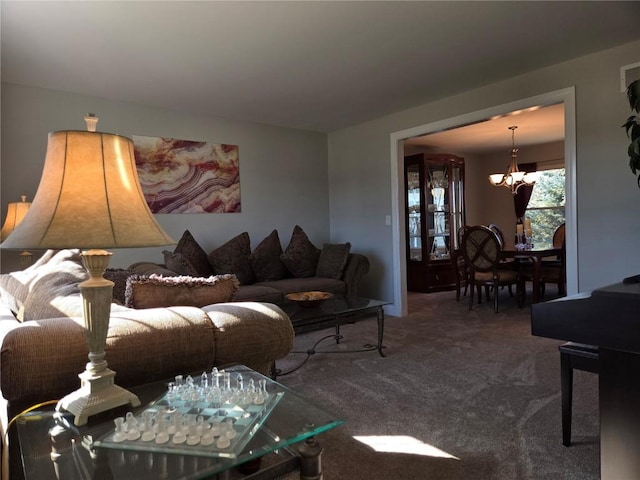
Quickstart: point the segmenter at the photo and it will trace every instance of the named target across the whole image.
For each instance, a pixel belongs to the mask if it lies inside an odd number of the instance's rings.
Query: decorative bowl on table
[[[329,298],[333,297],[333,293],[318,291],[308,291],[306,292],[299,292],[287,294],[285,296],[286,299],[304,307],[311,307],[316,306],[320,304]]]

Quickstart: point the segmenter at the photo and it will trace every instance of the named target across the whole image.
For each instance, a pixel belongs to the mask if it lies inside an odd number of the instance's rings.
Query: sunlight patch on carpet
[[[459,460],[459,458],[410,436],[396,435],[389,435],[385,436],[354,436],[353,438],[358,441],[367,445],[378,452],[389,453],[402,453],[443,458],[449,458]]]

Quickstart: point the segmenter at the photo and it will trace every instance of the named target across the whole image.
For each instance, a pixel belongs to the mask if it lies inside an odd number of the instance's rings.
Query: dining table
[[[555,247],[551,244],[534,244],[524,248],[513,244],[509,245],[505,245],[502,250],[502,259],[511,259],[522,262],[524,265],[531,264],[533,290],[532,295],[532,303],[538,303],[541,299],[541,284],[542,280],[541,273],[541,266],[543,258],[547,258],[551,257],[558,258],[562,258],[563,253],[563,249],[559,247]]]

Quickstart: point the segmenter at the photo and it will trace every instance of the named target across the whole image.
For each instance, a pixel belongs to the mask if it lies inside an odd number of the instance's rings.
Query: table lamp
[[[5,221],[0,232],[0,241],[4,241],[8,236],[17,226],[21,222],[32,203],[26,201],[26,196],[22,194],[20,202],[9,202],[7,210],[7,216],[5,217]],[[26,250],[20,253],[20,263],[23,268],[30,266],[32,262],[33,256],[30,252]]]
[[[116,385],[114,381],[115,372],[107,368],[104,351],[108,330],[113,283],[102,277],[112,254],[104,249],[116,248],[162,246],[176,243],[159,225],[151,213],[143,196],[136,169],[132,140],[122,136],[94,131],[98,120],[92,113],[85,117],[88,131],[59,131],[49,133],[46,157],[41,181],[31,206],[21,222],[2,244],[1,248],[20,249],[60,249],[71,248],[88,249],[81,254],[89,279],[79,284],[84,305],[84,328],[89,348],[89,362],[80,376],[81,388],[60,400],[56,409],[73,413],[75,425],[84,425],[90,416],[123,405],[137,406],[141,403],[135,395]]]

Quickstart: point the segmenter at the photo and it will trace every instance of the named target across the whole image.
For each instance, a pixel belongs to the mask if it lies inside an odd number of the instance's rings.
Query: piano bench
[[[559,345],[561,369],[561,397],[562,419],[562,437],[564,446],[570,446],[571,440],[572,404],[573,374],[573,370],[576,369],[595,373],[599,373],[600,364],[598,347],[594,346],[570,342]]]

